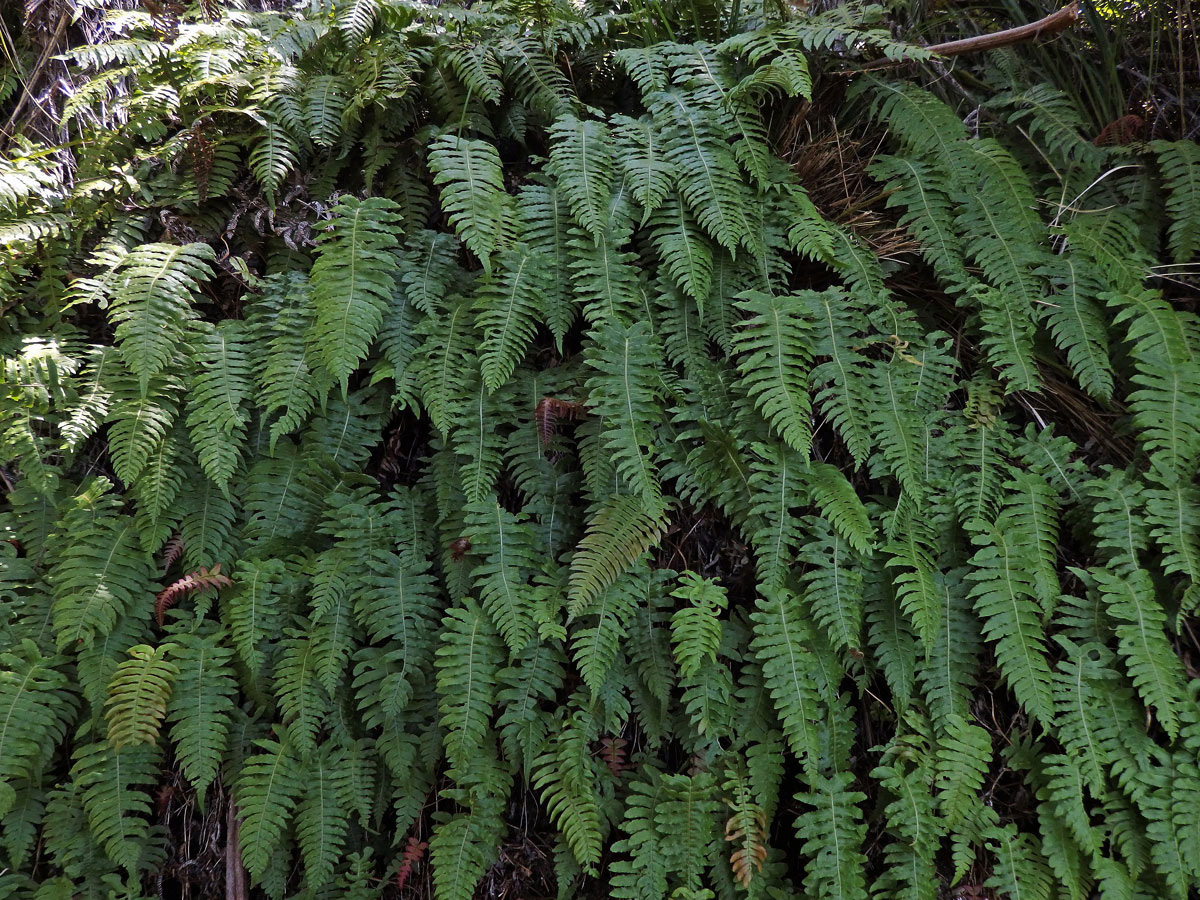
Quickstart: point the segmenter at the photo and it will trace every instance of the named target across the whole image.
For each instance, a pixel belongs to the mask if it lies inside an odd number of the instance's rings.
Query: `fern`
[[[111,320],[116,323],[116,337],[122,358],[132,374],[138,378],[145,396],[151,377],[174,368],[184,337],[186,323],[195,316],[193,306],[199,286],[209,275],[215,255],[209,246],[201,244],[178,246],[161,243],[143,244],[124,257],[110,293]]]
[[[195,789],[202,804],[207,788],[216,779],[227,745],[237,690],[231,664],[234,652],[221,644],[224,636],[220,631],[206,635],[194,633],[174,634],[173,661],[178,668],[167,709],[167,717],[172,723],[171,738],[184,773]]]
[[[800,298],[779,297],[753,292],[745,295],[738,305],[749,316],[743,322],[734,343],[743,377],[744,390],[788,445],[801,454],[807,454],[811,441],[811,406],[805,373],[811,359],[807,349],[811,344],[809,323],[799,314],[804,300]]]
[[[1175,263],[1185,263],[1192,259],[1200,248],[1200,221],[1196,216],[1197,198],[1200,193],[1200,154],[1195,143],[1190,141],[1157,141],[1153,144],[1164,180],[1170,191],[1166,212],[1170,219],[1168,234],[1169,245]]]
[[[508,242],[511,225],[510,201],[504,189],[500,159],[493,145],[482,141],[446,135],[432,145],[429,154],[429,166],[434,175],[434,181],[442,190],[442,202],[458,235],[480,261],[486,271],[491,271],[491,253]]]
[[[288,818],[302,792],[304,783],[301,767],[288,744],[264,739],[255,743],[260,751],[246,760],[236,786],[235,801],[243,819],[238,834],[242,858],[247,869],[257,877],[262,877],[274,851],[279,847]]]
[[[440,705],[442,725],[447,728],[446,755],[452,766],[469,769],[472,756],[480,747],[487,734],[501,654],[498,637],[486,614],[469,601],[464,607],[446,610],[447,623],[441,646],[436,651],[439,689],[443,699]]]
[[[173,650],[173,645],[165,644],[154,648],[144,645],[133,646],[128,652],[131,658],[118,666],[109,685],[106,715],[108,740],[114,751],[119,752],[125,745],[156,744],[159,729],[166,714],[166,708],[173,681],[178,674],[178,667],[165,657]]]
[[[332,377],[340,381],[345,392],[349,375],[366,354],[380,327],[384,310],[388,308],[393,287],[394,256],[389,252],[399,245],[392,231],[398,222],[397,205],[392,201],[377,197],[362,201],[345,196],[337,206],[327,231],[322,234],[319,245],[321,251],[312,269],[312,295],[315,314],[312,327],[313,339],[322,349],[322,362]]]
[[[864,859],[860,848],[865,835],[865,824],[858,820],[856,804],[866,799],[862,793],[848,790],[852,782],[852,775],[841,773],[828,778],[820,777],[811,782],[810,792],[796,794],[797,801],[813,808],[800,814],[796,823],[797,836],[804,842],[801,850],[813,860],[806,886],[815,897],[865,898],[867,894],[862,872]]]

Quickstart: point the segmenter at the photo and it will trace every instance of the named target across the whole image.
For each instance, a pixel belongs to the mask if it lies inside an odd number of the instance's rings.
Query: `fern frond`
[[[468,599],[464,605],[446,610],[441,644],[436,651],[437,678],[441,724],[448,729],[445,739],[446,757],[454,768],[469,769],[474,755],[486,739],[495,691],[497,676],[502,660],[500,639],[487,614]]]
[[[116,336],[121,356],[130,372],[138,378],[144,395],[151,377],[174,368],[183,342],[186,323],[194,317],[193,304],[199,287],[211,273],[210,264],[216,259],[212,248],[205,244],[174,245],[162,243],[151,243],[132,249],[122,261],[109,294],[110,318],[116,325]]]
[[[349,823],[349,779],[351,774],[344,751],[335,744],[327,744],[309,759],[304,771],[304,794],[296,807],[295,828],[304,864],[306,881],[314,887],[320,887],[332,878],[336,864],[341,858]]]
[[[232,669],[233,650],[222,646],[223,632],[213,631],[209,633],[177,633],[173,635],[173,659],[178,669],[167,710],[168,717],[172,724],[170,736],[184,774],[195,789],[202,806],[207,788],[216,778],[228,741],[237,691]]]
[[[812,896],[826,900],[865,900],[867,895],[864,875],[865,859],[861,847],[866,834],[866,826],[856,805],[867,799],[861,792],[848,790],[854,779],[850,773],[839,773],[829,777],[819,776],[809,780],[810,791],[798,793],[795,800],[812,808],[801,813],[796,819],[796,835],[803,842],[801,851],[811,858],[805,887]]]
[[[650,329],[640,322],[627,328],[609,324],[588,335],[591,345],[585,362],[597,372],[585,383],[589,394],[588,406],[606,425],[604,444],[611,454],[618,474],[635,494],[641,498],[648,511],[662,506],[661,489],[653,456],[653,434],[648,424],[657,421],[661,381],[657,371],[658,350]]]
[[[492,144],[479,140],[468,140],[452,135],[445,135],[430,146],[428,164],[434,175],[434,183],[441,188],[442,205],[463,242],[479,260],[486,272],[490,272],[492,252],[510,241],[512,222],[511,198],[505,191],[499,154]]]
[[[311,272],[312,298],[315,313],[311,339],[321,350],[324,365],[332,377],[341,382],[345,394],[349,376],[366,355],[381,325],[384,312],[389,308],[394,284],[395,258],[392,252],[399,244],[394,232],[399,223],[396,202],[383,198],[361,200],[345,195],[335,208],[329,225],[318,241],[320,252]]]
[[[757,611],[750,616],[756,627],[750,648],[761,665],[763,681],[772,698],[790,748],[808,771],[814,771],[819,759],[820,745],[816,724],[820,719],[816,662],[810,649],[812,634],[798,599],[785,588],[771,591],[763,591],[756,603]]]
[[[479,350],[484,385],[493,393],[509,379],[533,339],[546,298],[542,287],[550,260],[522,245],[513,248],[497,254],[498,270],[483,282],[475,296],[476,326],[484,336]]]
[[[603,502],[590,519],[585,533],[571,559],[568,595],[573,605],[579,608],[587,605],[633,566],[660,538],[666,528],[666,511],[664,507],[647,508],[641,498],[628,495],[616,495]]]
[[[1182,140],[1172,142],[1159,140],[1153,144],[1163,179],[1170,192],[1166,207],[1166,213],[1170,220],[1168,232],[1169,246],[1175,263],[1187,263],[1200,252],[1200,193],[1200,150],[1194,141]]]
[[[300,761],[287,743],[264,739],[255,742],[254,746],[260,751],[246,760],[236,783],[234,801],[242,817],[238,837],[243,861],[248,871],[258,879],[265,875],[273,853],[279,847],[292,812],[304,791],[305,772]]]
[[[676,660],[681,674],[686,677],[697,674],[705,661],[715,662],[721,639],[721,625],[718,615],[727,607],[726,591],[710,579],[703,579],[694,572],[686,571],[680,575],[680,585],[671,595],[688,604],[672,616],[671,626]]]
[[[742,322],[734,341],[734,350],[739,356],[738,365],[743,374],[744,390],[764,416],[792,449],[807,456],[811,443],[811,402],[807,387],[813,337],[810,324],[802,314],[804,298],[774,296],[753,291],[744,294],[736,306],[749,316]]]
[[[77,707],[76,697],[68,688],[68,678],[54,667],[57,659],[44,657],[32,641],[26,640],[0,656],[0,817],[8,817],[18,799],[12,783],[24,780],[35,782],[56,746],[61,742]]]
[[[556,189],[562,193],[580,226],[599,241],[608,227],[608,206],[611,194],[615,168],[612,156],[611,137],[603,123],[593,120],[579,120],[570,114],[559,119],[550,130],[550,159],[547,171],[556,178]]]
[[[1152,709],[1163,728],[1174,739],[1179,727],[1179,710],[1186,696],[1182,668],[1165,635],[1166,614],[1156,598],[1153,584],[1148,573],[1139,569],[1130,573],[1118,574],[1094,568],[1089,573],[1099,587],[1108,615],[1117,622],[1118,651],[1125,660],[1131,680],[1148,707]]]
[[[535,632],[529,578],[538,565],[533,530],[527,523],[519,520],[493,499],[476,502],[467,509],[465,523],[469,532],[473,552],[484,559],[472,572],[472,579],[477,587],[482,605],[514,656],[522,651]]]
[[[245,405],[252,391],[250,370],[248,334],[238,321],[227,320],[214,327],[200,327],[189,338],[197,374],[189,386],[187,422],[200,463],[207,475],[224,491],[238,466],[249,415]]]
[[[91,835],[110,860],[132,874],[137,871],[138,863],[150,840],[150,825],[151,799],[147,789],[157,781],[158,759],[154,748],[147,746],[129,746],[119,753],[103,742],[76,747],[71,774],[75,786],[82,794],[82,801]]]

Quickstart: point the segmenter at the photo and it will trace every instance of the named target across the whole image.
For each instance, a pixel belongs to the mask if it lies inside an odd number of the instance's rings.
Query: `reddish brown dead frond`
[[[759,809],[749,816],[743,811],[736,812],[728,821],[726,827],[726,840],[738,844],[730,859],[732,870],[739,883],[744,887],[748,887],[756,873],[761,871],[767,857],[766,836],[766,819],[763,810]]]
[[[208,569],[203,568],[185,575],[158,593],[155,604],[155,611],[158,624],[161,628],[166,610],[174,606],[182,597],[209,590],[215,590],[233,585],[231,579],[220,571],[221,567],[219,563]]]
[[[452,561],[461,561],[471,549],[471,544],[470,540],[464,537],[460,537],[451,542],[450,546],[451,558]]]
[[[619,778],[629,767],[627,749],[628,741],[622,737],[606,736],[600,739],[600,745],[599,754],[614,776]]]
[[[1093,142],[1096,147],[1115,146],[1123,146],[1143,137],[1146,127],[1146,121],[1139,116],[1131,114],[1117,119],[1105,125]]]
[[[186,147],[186,155],[192,170],[197,190],[198,202],[202,204],[207,200],[208,192],[214,159],[214,142],[208,138],[202,125],[195,125],[191,129]]]
[[[420,841],[414,836],[410,836],[401,857],[401,864],[396,875],[396,885],[398,890],[402,891],[417,865],[423,857],[428,845],[426,841]]]
[[[559,419],[577,419],[584,413],[584,405],[578,402],[549,397],[544,397],[538,403],[535,410],[535,419],[538,429],[539,435],[543,445],[549,445],[557,431],[557,423]]]
[[[164,546],[163,551],[163,572],[164,576],[179,559],[183,553],[184,545],[183,539],[181,535],[177,534],[170,538]]]

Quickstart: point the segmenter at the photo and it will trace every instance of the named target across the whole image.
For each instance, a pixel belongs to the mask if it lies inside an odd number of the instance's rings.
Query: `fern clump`
[[[1200,888],[1200,689],[1193,648],[1200,591],[1200,320],[1190,293],[1200,236],[1197,145],[1155,125],[1140,135],[1054,82],[1059,42],[958,56],[952,80],[929,49],[892,38],[938,24],[858,2],[815,13],[764,3],[391,2],[134,4],[92,0],[60,29],[39,25],[51,5],[27,3],[28,33],[0,63],[5,148],[0,185],[0,898],[137,900],[148,895],[469,899],[481,893],[636,900],[933,900],[954,895],[1067,900],[1193,897]]]

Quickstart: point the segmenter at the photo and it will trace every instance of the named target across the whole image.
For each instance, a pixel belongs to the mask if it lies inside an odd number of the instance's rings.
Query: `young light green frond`
[[[399,245],[395,233],[400,221],[396,202],[383,198],[370,198],[361,201],[352,196],[344,196],[333,210],[333,217],[318,242],[320,252],[311,270],[312,300],[315,313],[310,341],[320,348],[323,364],[333,378],[341,382],[345,394],[349,376],[367,354],[378,332],[395,286],[396,259],[392,251]]]
[[[128,651],[130,658],[119,665],[109,685],[106,704],[107,734],[110,745],[117,752],[127,745],[152,744],[157,742],[159,729],[165,716],[173,682],[178,674],[178,665],[166,658],[175,649],[170,643],[157,646],[137,645]]]
[[[509,242],[513,216],[511,199],[505,190],[499,154],[493,144],[479,140],[470,140],[447,134],[434,142],[429,149],[428,165],[434,176],[434,183],[441,188],[442,205],[461,240],[480,261],[485,271],[490,272],[492,252]]]

